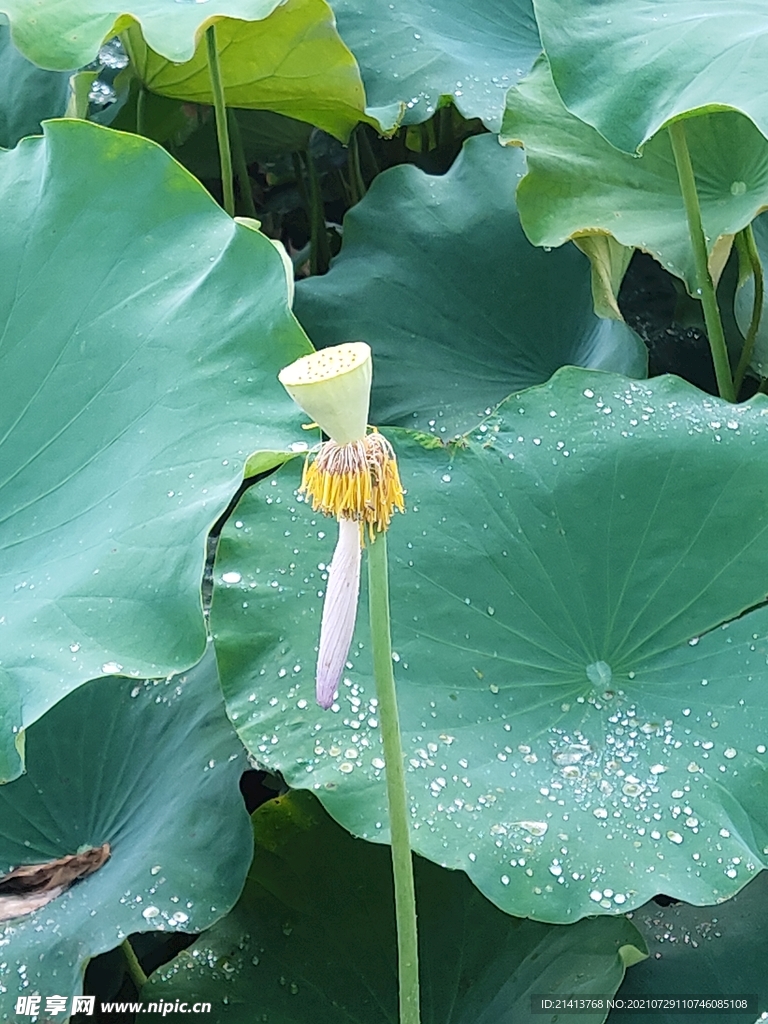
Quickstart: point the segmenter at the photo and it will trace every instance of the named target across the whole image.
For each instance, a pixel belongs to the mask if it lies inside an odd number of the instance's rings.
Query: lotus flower
[[[300,489],[311,499],[313,509],[338,519],[339,537],[329,571],[321,625],[316,682],[317,702],[327,710],[332,704],[342,676],[354,631],[359,591],[361,553],[366,526],[372,540],[376,531],[387,530],[394,510],[404,511],[403,492],[391,443],[375,430],[369,434],[367,423],[372,375],[371,351],[367,343],[357,342],[326,348],[299,359],[281,371],[278,378],[294,400],[330,438],[306,461]]]

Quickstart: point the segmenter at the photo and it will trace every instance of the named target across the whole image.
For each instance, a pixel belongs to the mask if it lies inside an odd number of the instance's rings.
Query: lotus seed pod
[[[369,410],[372,375],[371,349],[365,342],[351,342],[319,350],[297,360],[279,372],[278,378],[290,396],[336,444],[342,445],[361,440],[366,434]]]

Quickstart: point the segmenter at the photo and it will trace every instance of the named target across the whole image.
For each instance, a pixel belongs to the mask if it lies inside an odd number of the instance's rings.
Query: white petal
[[[330,707],[342,676],[354,632],[359,592],[361,557],[360,525],[352,520],[340,519],[339,524],[339,537],[329,571],[322,617],[316,680],[316,693],[318,705],[326,709]]]

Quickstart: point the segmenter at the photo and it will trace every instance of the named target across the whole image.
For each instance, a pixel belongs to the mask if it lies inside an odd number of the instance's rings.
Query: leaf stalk
[[[137,992],[140,992],[142,987],[147,981],[147,977],[128,938],[125,938],[121,944],[121,948],[125,957],[128,969],[128,973],[136,988]]]
[[[235,212],[233,170],[225,99],[216,39],[216,31],[215,24],[211,24],[206,30],[206,39],[209,70],[214,101],[215,117],[221,172],[224,208],[229,215],[234,217]]]
[[[752,314],[744,344],[734,378],[734,387],[738,396],[746,371],[750,364],[758,329],[761,321],[764,293],[764,275],[751,223],[740,233],[744,243],[744,248],[751,267],[754,281],[754,294]]]
[[[722,322],[713,281],[709,272],[707,250],[694,174],[686,138],[684,122],[680,120],[669,125],[668,129],[687,218],[696,274],[698,296],[702,303],[705,322],[720,396],[734,403],[736,397]]]

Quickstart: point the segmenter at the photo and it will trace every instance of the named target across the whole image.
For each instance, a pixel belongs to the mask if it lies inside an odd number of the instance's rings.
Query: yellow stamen
[[[325,442],[314,459],[305,463],[300,489],[311,499],[313,510],[341,519],[351,519],[367,525],[371,539],[376,529],[380,532],[388,528],[394,511],[404,512],[404,495],[392,446],[382,435],[375,431],[363,438],[346,444],[339,444],[332,440]]]

